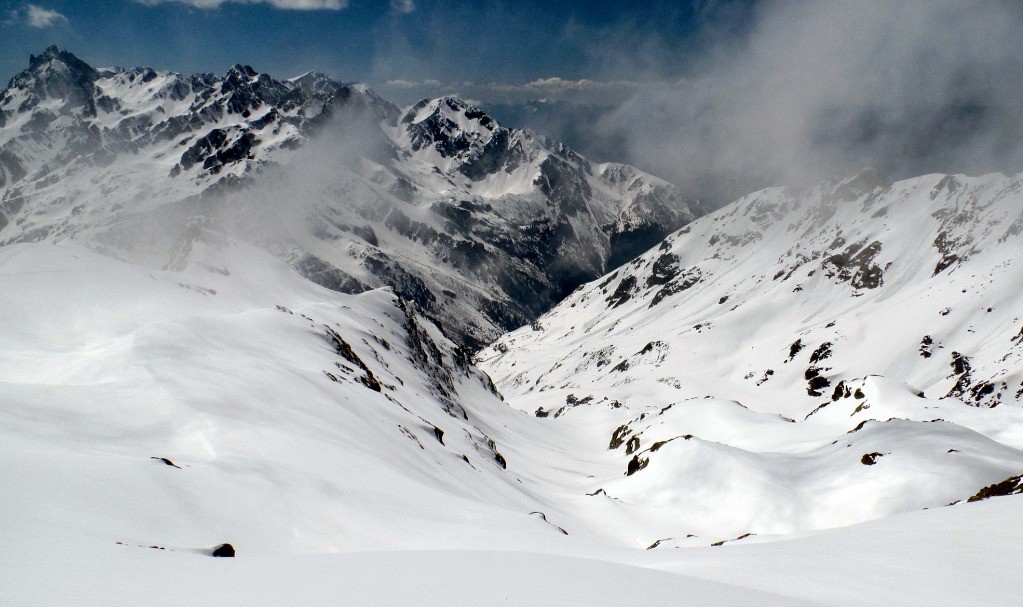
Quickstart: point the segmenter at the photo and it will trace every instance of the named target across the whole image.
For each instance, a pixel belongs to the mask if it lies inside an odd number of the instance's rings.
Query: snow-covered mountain
[[[1023,177],[927,176],[891,184],[871,172],[804,191],[766,189],[689,223],[700,209],[675,187],[625,164],[592,164],[565,146],[510,128],[461,100],[442,97],[399,109],[365,88],[312,73],[282,82],[239,65],[223,76],[183,76],[144,69],[94,69],[65,51],[49,48],[0,97],[0,604],[268,604],[356,602],[417,605],[674,603],[784,605],[1014,604],[1023,524],[1023,493],[1023,265]],[[507,328],[522,326],[477,353],[471,352]]]
[[[0,93],[0,243],[78,238],[100,243],[123,257],[161,265],[181,263],[172,258],[199,229],[227,225],[294,264],[318,283],[350,293],[387,285],[434,316],[447,316],[446,328],[462,343],[475,348],[536,317],[580,284],[633,257],[694,217],[699,205],[685,200],[675,186],[623,164],[592,164],[568,148],[525,131],[504,128],[483,112],[456,98],[428,99],[402,111],[361,85],[340,83],[314,72],[283,82],[239,64],[222,76],[203,74],[189,77],[146,69],[95,69],[68,52],[50,46]]]
[[[982,487],[1017,478],[1023,468],[1023,339],[1023,267],[1020,263],[1023,178],[994,175],[977,178],[935,175],[889,184],[870,171],[853,178],[799,193],[777,188],[754,193],[678,231],[652,250],[602,279],[583,286],[535,323],[506,335],[478,358],[510,403],[562,427],[595,427],[593,440],[617,466],[593,479],[590,491],[609,508],[628,509],[665,537],[659,546],[693,543],[708,535],[722,539],[832,527],[908,511],[941,506],[975,496]]]
[[[483,358],[509,396],[503,403],[488,378],[413,304],[384,289],[348,296],[317,286],[265,250],[210,228],[199,232],[181,266],[163,269],[112,259],[72,239],[0,246],[0,479],[5,490],[0,503],[0,602],[17,604],[125,602],[123,579],[132,581],[131,601],[171,605],[213,597],[270,605],[302,596],[321,604],[338,594],[413,603],[470,605],[496,592],[518,604],[566,604],[609,597],[669,602],[681,592],[708,602],[771,604],[954,604],[970,598],[992,603],[1013,595],[1021,500],[986,497],[1018,492],[1023,458],[1019,409],[1010,399],[993,408],[969,405],[955,398],[920,398],[886,367],[887,377],[851,378],[854,363],[873,370],[877,356],[856,355],[857,342],[834,340],[826,377],[845,382],[836,399],[809,396],[802,368],[819,355],[802,349],[764,383],[727,370],[736,360],[789,359],[791,345],[768,339],[802,317],[812,331],[830,324],[782,297],[752,300],[728,333],[705,341],[706,332],[729,328],[724,319],[692,332],[682,291],[648,307],[656,293],[636,293],[615,308],[606,299],[619,288],[597,282],[582,288],[536,326],[508,336]],[[683,260],[686,236],[700,235],[694,248],[739,226],[757,200],[788,201],[795,216],[809,209],[776,191],[752,197],[673,236],[668,247]],[[844,331],[871,320],[869,292],[836,279],[820,282]],[[892,186],[924,207],[937,177]],[[237,551],[237,565],[204,565],[206,555],[226,541]],[[1007,180],[957,180],[957,191],[994,192]],[[723,249],[715,263],[760,263],[764,257]],[[665,250],[656,249],[627,269],[643,279]],[[768,276],[757,288],[812,297]],[[955,341],[942,332],[942,341],[970,353],[968,330]],[[951,272],[972,274],[982,257],[975,255]],[[558,318],[577,328],[552,343]],[[513,377],[535,365],[539,371],[528,386]],[[989,580],[982,588],[968,582],[975,568]],[[589,339],[609,349],[594,361]],[[564,577],[595,580],[580,588]],[[957,500],[972,502],[922,511]],[[654,309],[661,319],[641,322]]]

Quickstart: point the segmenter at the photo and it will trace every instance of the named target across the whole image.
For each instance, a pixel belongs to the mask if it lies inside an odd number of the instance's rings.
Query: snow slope
[[[35,530],[22,528],[26,518],[46,527],[63,528],[75,520],[80,533],[109,542],[195,546],[218,543],[218,536],[230,536],[253,552],[323,552],[345,547],[435,545],[437,534],[470,518],[492,519],[507,509],[517,510],[521,525],[547,528],[529,515],[536,504],[505,469],[515,450],[506,449],[502,417],[516,417],[490,389],[489,380],[467,364],[467,357],[413,309],[385,289],[346,297],[316,287],[274,259],[235,242],[193,249],[192,264],[183,272],[150,272],[73,246],[11,245],[0,250],[3,279],[2,361],[5,488],[22,499],[4,502],[7,540]]]
[[[564,432],[588,432],[591,451],[603,450],[610,465],[585,488],[610,511],[624,511],[645,530],[661,534],[659,547],[754,536],[785,534],[840,526],[959,501],[1023,471],[1023,415],[1020,411],[1023,301],[1020,297],[1020,177],[931,176],[890,184],[868,173],[801,193],[775,189],[752,194],[687,226],[632,263],[580,289],[536,322],[507,335],[477,357],[511,405],[531,412]]]
[[[643,500],[585,495],[591,487],[622,476],[618,455],[593,442],[607,420],[581,414],[542,419],[508,407],[456,346],[388,289],[348,296],[318,287],[269,254],[211,231],[203,231],[179,270],[158,270],[109,258],[71,242],[8,245],[0,250],[0,486],[0,604],[176,604],[200,602],[336,604],[337,600],[392,604],[470,604],[557,605],[631,601],[780,605],[829,604],[960,604],[968,598],[987,604],[1011,604],[1016,570],[1014,552],[1022,533],[1019,498],[1002,498],[904,515],[859,526],[785,536],[756,536],[712,548],[713,529],[683,550],[668,550],[682,540],[663,540],[656,549],[643,550],[668,529],[662,510],[678,511],[655,486]],[[1003,453],[969,436],[956,443],[970,459],[987,450],[996,469]],[[235,546],[236,559],[211,559],[209,549],[226,541]],[[965,583],[980,568],[984,583]],[[627,480],[655,470],[656,462]]]
[[[123,604],[173,605],[222,602],[252,605],[365,603],[369,604],[463,606],[497,603],[522,606],[689,602],[719,605],[975,605],[1016,605],[1018,548],[1023,536],[1020,524],[1020,500],[1000,499],[967,507],[933,510],[778,542],[660,552],[642,551],[627,554],[593,550],[586,556],[554,553],[482,551],[398,551],[327,554],[238,556],[234,559],[213,559],[195,554],[113,546],[78,547],[65,536],[45,534],[19,549],[0,552],[0,602],[19,605],[88,604],[118,605]]]

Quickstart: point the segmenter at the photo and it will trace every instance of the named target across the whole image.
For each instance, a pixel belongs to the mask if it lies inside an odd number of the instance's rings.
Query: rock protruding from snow
[[[236,555],[235,548],[229,543],[224,543],[211,548],[209,554],[213,557],[235,557]]]

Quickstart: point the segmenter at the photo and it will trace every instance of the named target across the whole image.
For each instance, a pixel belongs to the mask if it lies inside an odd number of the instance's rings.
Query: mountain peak
[[[93,97],[94,82],[102,75],[93,67],[68,51],[61,50],[55,45],[50,45],[39,55],[30,55],[28,68],[12,78],[8,85],[8,89],[28,90],[36,101],[46,99],[63,99],[72,104],[88,103]],[[33,101],[29,106],[35,105]]]
[[[234,64],[228,72],[228,75],[235,75],[248,78],[253,78],[258,74],[251,66],[239,64]]]
[[[296,87],[308,93],[322,96],[337,95],[345,86],[345,84],[323,73],[315,71],[309,71],[301,75],[288,79],[287,82]],[[365,89],[359,92],[366,92]]]
[[[288,79],[289,82],[297,83],[304,82],[314,82],[322,80],[331,80],[330,76],[321,72],[310,70],[300,75]]]
[[[65,66],[71,75],[83,76],[92,81],[100,77],[98,72],[91,66],[70,52],[60,50],[54,43],[49,46],[39,55],[30,55],[28,72],[39,72],[51,66]]]
[[[489,130],[495,130],[501,127],[495,120],[481,109],[460,98],[452,96],[424,99],[409,108],[402,120],[404,124],[419,123],[431,119],[435,120],[441,118],[457,123],[463,122],[462,117],[469,122],[474,122]]]

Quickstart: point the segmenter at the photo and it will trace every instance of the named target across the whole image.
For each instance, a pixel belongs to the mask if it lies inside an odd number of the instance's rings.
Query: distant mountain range
[[[178,256],[205,227],[240,231],[291,262],[314,281],[348,293],[388,285],[436,317],[445,309],[448,328],[459,342],[475,348],[538,316],[575,287],[630,259],[699,214],[702,208],[673,185],[625,164],[593,164],[564,145],[526,131],[506,128],[481,110],[455,98],[431,99],[401,110],[360,84],[342,83],[316,73],[281,81],[238,64],[225,75],[186,76],[147,69],[95,69],[65,50],[49,47],[0,94],[0,243],[83,238],[158,265],[183,263]]]

